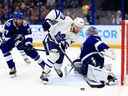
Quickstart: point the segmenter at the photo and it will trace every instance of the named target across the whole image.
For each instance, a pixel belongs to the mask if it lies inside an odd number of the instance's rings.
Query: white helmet
[[[77,26],[78,27],[83,27],[85,23],[83,18],[77,17],[76,17],[73,22],[73,24]]]

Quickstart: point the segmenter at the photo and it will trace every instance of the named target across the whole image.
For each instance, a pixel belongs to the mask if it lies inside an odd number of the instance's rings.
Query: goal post
[[[128,20],[123,20],[121,26],[121,85],[125,85],[123,84],[128,83]]]
[[[126,20],[126,29],[125,27],[126,31],[126,83],[128,83],[128,20]]]

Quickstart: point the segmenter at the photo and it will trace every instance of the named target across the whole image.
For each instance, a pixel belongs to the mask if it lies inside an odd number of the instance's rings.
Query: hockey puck
[[[79,89],[82,91],[85,91],[85,88],[83,87]]]

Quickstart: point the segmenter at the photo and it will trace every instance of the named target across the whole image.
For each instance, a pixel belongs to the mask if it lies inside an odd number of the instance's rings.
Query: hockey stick
[[[115,60],[116,59],[106,54],[105,54],[103,52],[93,52],[87,55],[81,60],[81,63],[90,56],[95,54],[101,54],[102,53],[105,56],[113,60]],[[74,67],[71,67],[71,69],[67,72],[70,73]],[[74,65],[75,66],[75,65]],[[76,68],[76,67],[75,68]]]
[[[66,57],[72,65],[74,68],[75,66],[73,62],[66,53],[66,51],[65,53],[61,46],[59,46],[59,47],[61,51]]]
[[[44,49],[36,49],[34,50],[46,52],[46,50]]]
[[[64,51],[61,47],[60,45],[59,47],[61,51],[69,61],[71,64],[71,68],[68,72],[68,75],[72,70],[73,68],[77,68],[76,67],[73,62],[69,57]]]

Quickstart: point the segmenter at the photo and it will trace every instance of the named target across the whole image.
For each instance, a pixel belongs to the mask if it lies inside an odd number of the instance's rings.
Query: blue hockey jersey
[[[108,45],[103,42],[102,41],[100,37],[98,36],[94,36],[92,35],[88,37],[83,44],[82,48],[81,49],[80,59],[82,60],[84,57],[92,53],[96,53],[97,54],[93,54],[89,56],[89,57],[84,59],[83,62],[85,64],[94,64],[95,61],[95,65],[93,66],[99,66],[103,67],[104,65],[104,59],[98,52],[104,51],[104,49],[108,49],[110,47]]]
[[[26,21],[23,21],[23,24],[20,26],[16,26],[16,24],[14,20],[15,19],[10,19],[5,23],[4,28],[5,32],[4,33],[5,38],[15,38],[19,35],[21,35],[26,38],[24,39],[28,42],[32,42],[31,33],[32,33],[29,25]]]

